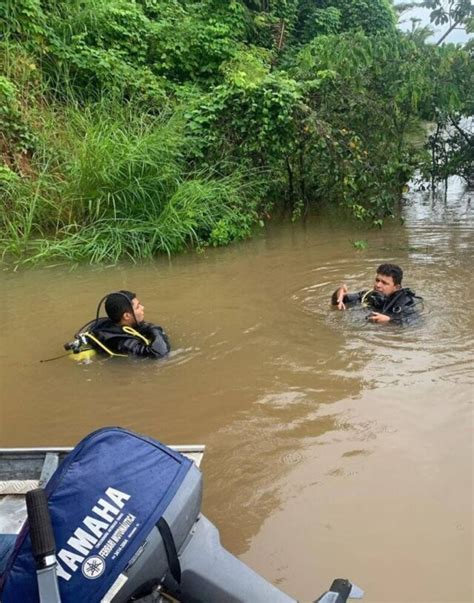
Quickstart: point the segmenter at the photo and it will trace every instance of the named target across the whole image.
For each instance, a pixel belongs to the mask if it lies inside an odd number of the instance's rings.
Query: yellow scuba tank
[[[74,340],[63,345],[65,349],[70,352],[69,357],[75,360],[81,361],[90,360],[99,354],[98,348],[100,348],[110,356],[127,357],[127,354],[116,353],[111,350],[94,335],[89,332],[82,332],[77,335],[75,340]],[[132,332],[143,340],[147,344],[150,342],[143,336],[130,327],[123,327],[123,330],[128,333]],[[92,341],[96,347],[93,347],[89,341]]]
[[[67,357],[73,360],[81,362],[84,361],[89,361],[93,358],[98,355],[98,352],[92,348],[86,348],[76,352],[70,351]]]
[[[80,361],[89,361],[99,353],[88,343],[87,338],[87,334],[81,333],[72,341],[64,344],[64,348],[69,352],[68,357],[73,360]]]

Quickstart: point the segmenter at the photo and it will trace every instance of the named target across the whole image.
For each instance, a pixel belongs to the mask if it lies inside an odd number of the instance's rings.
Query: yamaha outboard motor
[[[146,603],[178,600],[183,603],[291,603],[296,601],[273,586],[221,547],[217,528],[200,513],[202,493],[202,475],[190,460],[152,439],[117,428],[106,428],[89,435],[69,454],[46,485],[45,496],[41,490],[32,493],[28,502],[29,520],[22,529],[4,576],[1,603],[27,602],[32,603],[124,603],[135,601]],[[359,597],[363,594],[346,581],[335,581],[331,589],[317,600],[326,603],[344,603],[350,595]]]

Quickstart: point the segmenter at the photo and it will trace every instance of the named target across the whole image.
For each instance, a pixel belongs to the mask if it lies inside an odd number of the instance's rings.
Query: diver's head
[[[387,297],[400,290],[403,276],[403,270],[398,265],[387,263],[385,264],[381,264],[377,269],[374,286],[375,291],[382,294]]]
[[[124,290],[118,292],[109,294],[106,299],[105,304],[105,309],[108,316],[114,323],[122,325],[134,326],[144,320],[144,307],[137,298],[135,293]]]

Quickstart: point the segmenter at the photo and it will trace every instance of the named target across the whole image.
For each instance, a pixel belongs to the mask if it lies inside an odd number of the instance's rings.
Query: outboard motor
[[[1,599],[2,603],[32,602],[51,603],[126,603],[134,601],[144,603],[177,601],[184,603],[295,603],[294,599],[279,590],[221,547],[217,528],[200,513],[202,494],[202,475],[190,460],[152,439],[117,428],[106,428],[89,435],[69,454],[46,485],[46,498],[40,490],[33,494],[29,506],[29,522],[22,529],[5,574]],[[344,587],[326,592],[318,601],[326,603],[344,603],[351,594],[359,597],[363,594],[346,581],[339,581]],[[48,531],[36,524],[50,520],[54,534],[55,548]]]

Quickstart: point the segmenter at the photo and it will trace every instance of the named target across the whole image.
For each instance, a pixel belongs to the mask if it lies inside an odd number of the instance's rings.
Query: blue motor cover
[[[190,460],[153,439],[118,428],[105,428],[91,434],[81,441],[65,459],[47,484],[46,490],[56,545],[58,580],[62,603],[99,602],[140,547],[175,495],[192,464]],[[36,569],[31,550],[31,543],[26,522],[19,535],[3,579],[2,603],[34,602],[39,600],[36,577]]]

